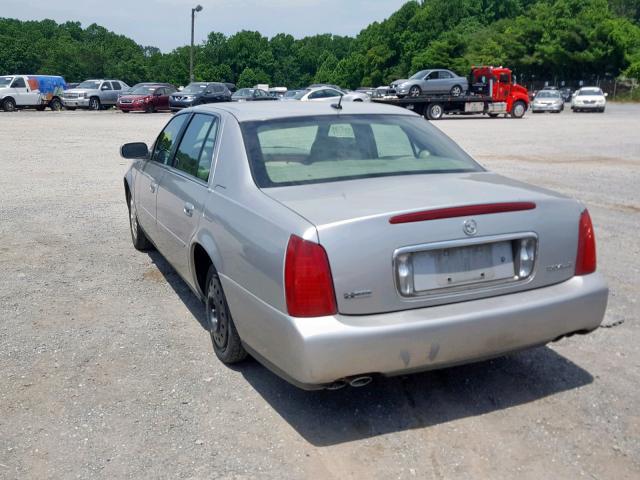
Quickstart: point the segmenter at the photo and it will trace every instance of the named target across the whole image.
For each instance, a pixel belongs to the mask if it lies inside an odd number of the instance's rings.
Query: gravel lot
[[[582,199],[589,207],[597,229],[599,265],[612,287],[605,324],[624,321],[622,325],[488,362],[405,377],[378,380],[366,388],[326,392],[305,392],[288,385],[252,360],[230,370],[215,360],[198,301],[158,254],[140,254],[131,247],[122,182],[127,163],[117,155],[120,143],[137,140],[151,141],[169,116],[102,112],[22,112],[0,115],[0,380],[0,479],[135,478],[337,478],[533,478],[639,479],[640,475],[640,350],[638,289],[640,285],[640,193],[640,106],[610,105],[605,114],[527,115],[524,119],[452,118],[435,123],[492,170]]]

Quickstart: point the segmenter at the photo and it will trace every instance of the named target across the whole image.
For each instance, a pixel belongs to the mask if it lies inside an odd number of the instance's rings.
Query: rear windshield
[[[420,117],[403,115],[327,115],[256,122],[242,122],[241,127],[255,182],[261,188],[388,176],[479,171],[484,170],[452,141]]]

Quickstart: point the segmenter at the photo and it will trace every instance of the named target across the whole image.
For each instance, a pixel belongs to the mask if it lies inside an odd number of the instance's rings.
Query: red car
[[[169,110],[169,95],[177,90],[173,85],[164,83],[139,83],[134,86],[127,92],[119,97],[117,101],[117,106],[123,113],[127,113],[131,111],[142,111],[150,113],[160,110]]]

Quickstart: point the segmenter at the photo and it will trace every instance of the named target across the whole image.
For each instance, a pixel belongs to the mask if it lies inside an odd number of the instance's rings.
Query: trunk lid
[[[531,186],[488,172],[476,173],[415,175],[271,188],[263,190],[265,194],[289,208],[316,226],[320,243],[327,251],[335,288],[339,312],[343,314],[374,314],[455,302],[531,289],[563,281],[573,276],[577,244],[579,216],[583,208],[578,202],[549,191]],[[395,261],[399,252],[431,249],[436,244],[447,249],[492,243],[509,241],[530,236],[537,238],[537,250],[534,271],[526,280],[473,285],[435,291],[408,297],[400,294]],[[390,224],[391,217],[412,212],[463,206],[506,202],[534,202],[536,208],[528,210],[456,217],[406,223]],[[463,229],[466,220],[474,220],[478,231],[470,236]],[[466,265],[469,261],[468,256],[460,260]]]

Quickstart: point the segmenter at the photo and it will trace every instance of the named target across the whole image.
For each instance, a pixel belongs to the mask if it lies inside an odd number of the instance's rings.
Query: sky
[[[166,52],[190,42],[190,21],[191,9],[199,3],[204,9],[196,15],[196,43],[202,42],[210,31],[217,31],[229,35],[242,30],[256,30],[269,37],[279,33],[288,33],[297,38],[320,33],[331,33],[341,35],[354,35],[373,21],[385,19],[408,0],[166,0],[0,0],[0,17],[16,18],[22,20],[40,20],[48,18],[60,23],[66,21],[80,21],[83,27],[96,23],[119,34],[125,35],[145,46],[155,46]]]

